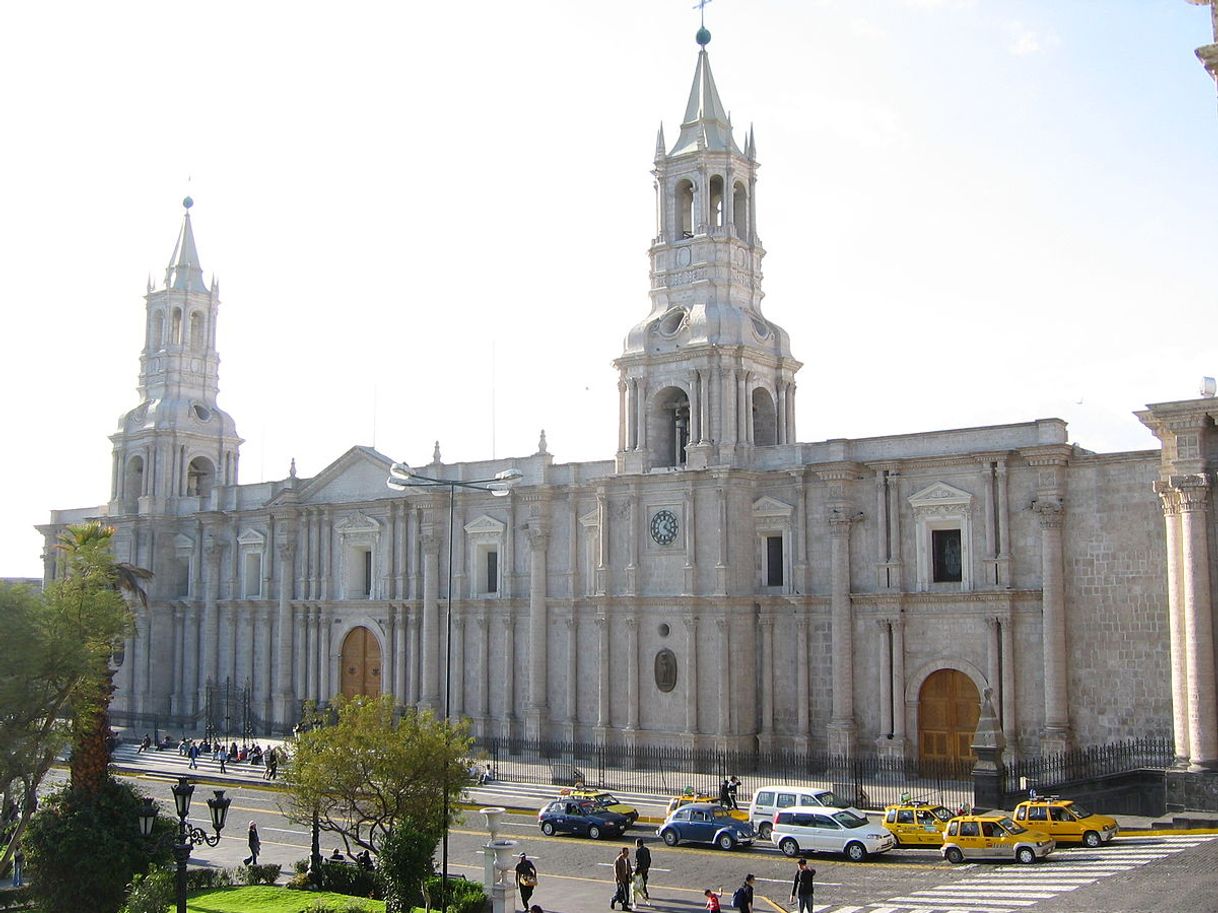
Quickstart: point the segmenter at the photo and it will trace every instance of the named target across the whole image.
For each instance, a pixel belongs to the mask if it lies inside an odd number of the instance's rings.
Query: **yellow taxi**
[[[1003,813],[993,814],[956,816],[949,821],[943,836],[942,855],[953,864],[982,859],[1014,860],[1022,864],[1030,864],[1048,855],[1056,846],[1054,838],[1042,832],[1028,830]]]
[[[1052,796],[1033,796],[1017,805],[1013,816],[1015,821],[1027,827],[1047,833],[1062,843],[1081,843],[1089,847],[1097,847],[1112,840],[1119,832],[1119,826],[1114,818],[1094,813],[1075,802]]]
[[[638,818],[639,814],[635,807],[619,802],[617,798],[607,791],[588,788],[574,787],[560,789],[560,796],[590,801],[601,809],[622,815],[627,819],[627,827],[632,826]]]
[[[666,819],[675,811],[682,806],[693,803],[704,804],[719,804],[719,796],[693,791],[686,791],[671,798],[668,803],[665,815]],[[728,809],[729,816],[737,820],[744,821],[749,821],[749,814],[747,809]]]
[[[940,846],[943,841],[943,833],[954,814],[944,806],[930,803],[914,801],[905,801],[897,804],[886,806],[883,826],[892,833],[899,847],[922,846]]]

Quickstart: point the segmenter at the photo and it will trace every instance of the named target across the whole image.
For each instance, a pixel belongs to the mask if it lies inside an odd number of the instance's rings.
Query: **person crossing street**
[[[812,913],[814,898],[814,882],[815,870],[808,866],[806,858],[800,857],[797,864],[797,868],[792,887],[790,902],[794,904],[798,901],[798,907],[796,913]]]

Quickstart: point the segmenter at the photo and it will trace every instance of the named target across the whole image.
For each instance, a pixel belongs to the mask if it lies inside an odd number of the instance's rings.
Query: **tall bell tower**
[[[112,490],[108,512],[111,516],[175,514],[182,508],[207,509],[215,486],[237,484],[239,439],[232,418],[217,406],[219,357],[214,344],[219,303],[218,284],[214,278],[210,289],[205,285],[191,225],[190,210],[194,202],[187,196],[182,228],[161,289],[155,289],[150,278],[147,286],[145,343],[140,358],[139,405],[121,417],[118,431],[110,437],[113,445]]]
[[[756,141],[750,128],[743,150],[735,142],[731,120],[719,97],[706,49],[711,34],[703,25],[695,37],[700,48],[693,81],[677,141],[668,149],[661,124],[657,139],[653,172],[657,199],[657,234],[650,247],[651,312],[627,334],[623,353],[614,363],[619,371],[619,439],[616,465],[618,472],[637,473],[666,468],[749,465],[755,448],[795,443],[794,375],[802,365],[792,357],[787,333],[762,315],[762,246],[756,225]]]

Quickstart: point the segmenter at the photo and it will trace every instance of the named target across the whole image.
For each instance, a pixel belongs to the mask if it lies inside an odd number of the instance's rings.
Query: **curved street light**
[[[497,497],[506,497],[524,475],[518,468],[511,468],[498,472],[492,478],[470,480],[442,479],[421,474],[404,462],[396,462],[391,465],[386,483],[389,489],[400,492],[412,488],[447,488],[449,492],[449,529],[445,623],[445,655],[444,720],[447,725],[451,717],[452,594],[452,567],[453,561],[455,492],[457,488],[488,492]],[[445,781],[443,793],[442,881],[442,910],[447,910],[448,895],[449,795]]]
[[[204,844],[212,848],[219,843],[232,799],[225,796],[225,790],[214,790],[215,797],[207,800],[214,836],[197,827],[188,824],[187,820],[195,786],[187,777],[180,777],[177,784],[171,788],[179,821],[177,840],[172,848],[177,866],[176,891],[177,913],[187,913],[186,884],[187,865],[192,847]],[[138,816],[141,835],[148,838],[152,835],[159,808],[151,797],[144,797]]]

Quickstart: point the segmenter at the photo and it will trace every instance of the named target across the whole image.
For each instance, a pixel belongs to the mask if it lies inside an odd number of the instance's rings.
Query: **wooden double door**
[[[381,693],[382,658],[379,643],[371,631],[363,626],[351,630],[344,640],[341,653],[341,690],[344,697],[351,698],[357,696],[379,697]]]
[[[931,760],[976,760],[971,747],[979,718],[980,700],[978,690],[969,676],[955,669],[941,669],[930,675],[922,685],[919,697],[918,721],[919,735],[919,758]]]

